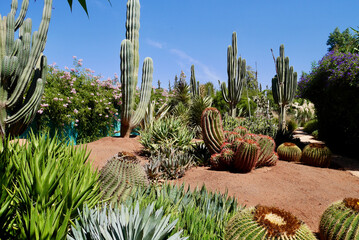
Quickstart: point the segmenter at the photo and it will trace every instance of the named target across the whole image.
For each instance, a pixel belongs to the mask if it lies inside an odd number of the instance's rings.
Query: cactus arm
[[[191,68],[191,76],[190,81],[192,96],[195,97],[200,95],[199,86],[199,82],[196,81],[195,74],[194,65],[192,65]]]
[[[135,127],[140,124],[141,121],[145,114],[147,106],[148,106],[150,100],[152,88],[153,74],[153,62],[151,58],[147,57],[144,61],[142,70],[142,81],[141,86],[140,101],[135,112],[133,118],[132,116],[130,126],[131,128]]]
[[[226,103],[230,103],[230,99],[228,97],[228,90],[225,83],[224,82],[220,84],[222,85],[220,86],[221,88],[222,95]]]
[[[21,7],[21,9],[18,18],[16,19],[15,26],[15,31],[17,31],[21,25],[22,25],[28,9],[29,4],[29,0],[23,0]],[[16,3],[16,8],[14,12],[14,17],[17,10],[17,0],[13,0],[12,6],[15,1]]]
[[[33,66],[38,62],[39,58],[45,47],[50,20],[51,16],[52,6],[52,0],[45,0],[42,19],[39,29],[39,32],[34,32],[33,37],[33,43],[28,61],[24,69],[19,78],[20,80],[17,84],[12,94],[8,100],[7,105],[10,108],[16,104],[18,100],[22,98],[27,85],[31,78],[33,70]]]
[[[121,121],[121,135],[126,135],[129,130],[130,126],[130,121],[134,104],[133,98],[134,94],[135,87],[133,86],[135,82],[133,72],[133,65],[134,53],[132,44],[130,40],[124,39],[121,44],[120,56],[121,62],[120,66],[121,70],[121,76],[122,96],[122,100],[123,106],[122,104]]]
[[[127,11],[126,32],[126,39],[130,40],[132,42],[134,51],[134,66],[133,70],[134,74],[134,78],[136,82],[134,86],[136,87],[137,85],[138,74],[139,64],[139,40],[140,18],[140,5],[139,0],[128,0],[127,5]]]

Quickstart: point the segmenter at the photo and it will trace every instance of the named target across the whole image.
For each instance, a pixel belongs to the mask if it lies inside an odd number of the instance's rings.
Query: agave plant
[[[72,229],[67,238],[69,240],[95,240],[99,239],[108,240],[159,240],[163,239],[174,240],[184,240],[188,237],[181,237],[182,231],[179,231],[172,235],[172,232],[178,220],[175,220],[170,223],[170,215],[165,216],[162,208],[154,212],[154,204],[148,204],[145,209],[140,210],[138,202],[134,208],[129,208],[124,205],[112,208],[112,206],[96,207],[94,209],[90,209],[85,205],[78,221],[77,219]]]

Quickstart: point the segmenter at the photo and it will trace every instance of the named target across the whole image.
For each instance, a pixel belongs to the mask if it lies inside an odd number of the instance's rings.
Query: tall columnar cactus
[[[120,152],[109,160],[107,162],[105,166],[101,169],[100,174],[100,187],[103,194],[103,199],[106,200],[111,199],[112,202],[120,201],[124,201],[138,186],[144,186],[148,184],[147,176],[143,168],[135,156],[128,153]]]
[[[196,81],[194,66],[193,64],[191,67],[191,72],[190,83],[192,96],[193,98],[199,96],[200,96],[200,92],[199,83],[200,82]]]
[[[203,112],[201,118],[201,124],[203,139],[207,147],[211,154],[219,153],[224,140],[224,134],[222,126],[222,121],[220,112],[215,108],[206,108]]]
[[[32,23],[31,19],[24,20],[29,4],[29,0],[23,0],[18,18],[15,20],[18,4],[18,0],[12,0],[11,10],[7,17],[0,18],[0,136],[3,138],[7,136],[17,136],[24,132],[35,116],[43,94],[44,88],[44,82],[46,79],[46,70],[47,62],[46,57],[42,55],[45,47],[52,9],[52,0],[45,0],[44,5],[42,19],[40,24],[39,31],[35,31],[31,37]],[[14,41],[14,34],[19,29],[19,38]]]
[[[131,130],[139,125],[144,116],[150,100],[153,75],[153,62],[151,58],[145,58],[142,70],[142,80],[140,96],[140,101],[137,107],[136,111],[134,111],[135,97],[136,88],[138,80],[139,58],[139,39],[140,17],[140,5],[139,0],[128,0],[127,5],[126,39],[122,41],[120,53],[121,65],[122,103],[123,102],[121,117],[121,137],[129,137]]]
[[[359,239],[359,198],[346,198],[342,201],[339,201],[334,203],[328,207],[322,215],[319,228],[320,234],[321,239],[329,240],[340,239]]]
[[[297,72],[294,73],[293,66],[289,66],[289,58],[284,56],[284,45],[280,45],[280,56],[276,60],[276,76],[272,80],[272,89],[274,101],[278,104],[280,108],[279,131],[284,132],[286,125],[285,121],[286,111],[286,106],[292,102],[296,92],[297,86]]]
[[[256,239],[264,239],[279,240],[283,239],[294,240],[313,240],[317,239],[306,224],[305,224],[289,212],[276,208],[257,205],[259,206],[248,208],[239,212],[231,218],[227,224],[225,232],[225,240]]]
[[[221,85],[221,89],[224,100],[230,105],[230,113],[232,117],[236,117],[236,107],[240,100],[243,86],[245,80],[246,74],[246,60],[239,57],[237,61],[237,36],[236,32],[233,32],[232,37],[232,45],[228,46],[227,53],[227,63],[228,85],[228,90],[224,81]]]

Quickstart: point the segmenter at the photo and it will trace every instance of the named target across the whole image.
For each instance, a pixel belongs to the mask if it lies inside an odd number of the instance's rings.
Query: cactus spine
[[[251,207],[241,211],[231,218],[227,224],[225,232],[225,240],[254,239],[265,239],[278,240],[282,239],[295,240],[313,240],[317,239],[307,226],[293,215],[289,212],[276,208],[263,206]]]
[[[326,209],[321,218],[319,229],[321,239],[331,240],[338,239],[359,239],[359,198],[347,198],[342,201],[335,202]]]
[[[276,76],[272,80],[272,89],[274,101],[278,104],[280,108],[279,131],[283,132],[285,129],[286,123],[285,125],[286,106],[290,104],[293,100],[297,87],[297,72],[294,73],[293,66],[289,66],[289,58],[284,56],[284,47],[283,43],[280,47],[280,56],[276,60]]]
[[[196,81],[195,74],[194,65],[192,65],[191,68],[191,73],[190,82],[192,97],[194,98],[198,96],[200,96],[200,92],[199,83],[200,82]]]
[[[230,105],[230,114],[232,117],[236,117],[236,107],[240,100],[243,86],[243,82],[245,81],[246,73],[246,60],[239,57],[237,61],[237,36],[236,32],[233,32],[232,37],[232,45],[228,46],[227,53],[227,63],[228,85],[228,90],[224,81],[221,85],[221,89],[224,100]]]
[[[0,18],[0,136],[3,138],[7,136],[17,136],[24,132],[35,116],[43,94],[44,88],[44,82],[46,79],[46,70],[47,62],[46,57],[42,55],[45,47],[52,9],[52,0],[45,0],[44,5],[42,19],[40,24],[39,31],[35,31],[31,37],[32,24],[31,19],[24,20],[29,4],[29,0],[24,0],[22,3],[20,13],[15,22],[15,16],[18,6],[18,0],[12,0],[11,10],[7,17]],[[14,41],[14,34],[19,29],[19,38]]]
[[[140,5],[139,0],[128,0],[127,5],[126,35],[126,39],[122,41],[120,53],[121,63],[120,67],[121,71],[122,97],[123,107],[122,105],[121,122],[121,137],[129,137],[131,130],[139,125],[145,114],[150,99],[153,76],[153,62],[151,58],[145,58],[142,70],[142,80],[140,96],[140,101],[137,107],[136,111],[134,111],[135,97],[135,93],[138,80],[139,58],[139,39],[140,17]]]

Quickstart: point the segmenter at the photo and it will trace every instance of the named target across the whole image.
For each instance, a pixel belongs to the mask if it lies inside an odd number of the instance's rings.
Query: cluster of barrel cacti
[[[278,155],[275,152],[275,141],[269,136],[253,134],[249,133],[247,129],[239,126],[232,131],[223,131],[222,125],[222,121],[220,113],[216,108],[207,108],[202,114],[201,125],[203,138],[206,145],[212,155],[210,160],[212,168],[222,170],[226,169],[238,172],[250,172],[254,167],[271,166],[275,165],[278,159]]]
[[[120,152],[107,161],[106,165],[101,169],[100,174],[100,187],[103,194],[102,198],[105,200],[109,200],[112,202],[123,201],[139,186],[144,186],[148,185],[148,179],[143,167],[141,166],[137,157],[129,153],[124,152]]]
[[[287,142],[280,145],[277,149],[278,154],[280,159],[293,162],[302,162],[308,165],[320,167],[329,167],[331,160],[331,152],[328,147],[323,144],[313,143],[309,144],[304,147],[303,151],[297,146],[293,143]]]

